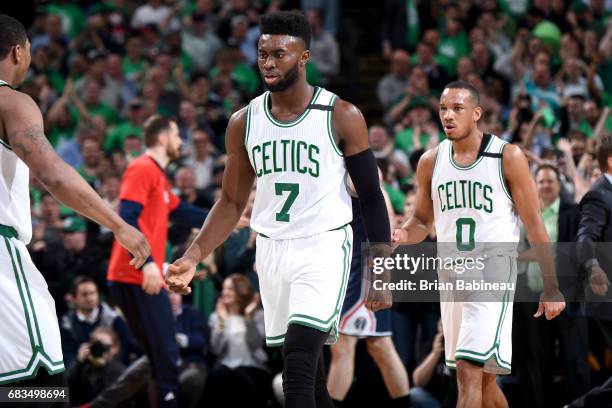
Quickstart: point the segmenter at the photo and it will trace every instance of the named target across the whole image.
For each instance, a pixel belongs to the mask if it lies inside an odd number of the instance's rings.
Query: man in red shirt
[[[151,255],[140,271],[130,265],[130,254],[114,242],[107,277],[110,282],[111,295],[122,310],[131,329],[151,363],[157,386],[158,407],[177,407],[177,363],[179,355],[176,341],[174,321],[167,293],[163,285],[162,266],[165,260],[169,216],[176,216],[196,228],[201,226],[208,212],[181,201],[172,191],[164,170],[170,162],[180,157],[181,140],[176,122],[160,116],[153,116],[144,123],[144,138],[147,149],[145,154],[135,159],[127,168],[122,179],[119,210],[120,216],[128,223],[139,229],[149,241],[151,246]]]

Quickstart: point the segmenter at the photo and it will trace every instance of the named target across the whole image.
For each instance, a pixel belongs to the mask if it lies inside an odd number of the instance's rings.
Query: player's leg
[[[323,352],[321,352],[318,362],[317,367],[317,376],[315,382],[315,400],[317,408],[334,408],[335,404],[331,398],[327,388],[326,380],[325,367]]]
[[[406,370],[389,336],[382,337],[371,337],[366,340],[368,352],[378,366],[390,396],[393,400],[406,400],[409,392],[409,382]]]
[[[483,373],[482,382],[482,403],[483,408],[508,408],[508,403],[502,391],[497,383],[495,374]]]
[[[317,389],[318,393],[315,399],[315,387],[317,383],[317,371],[323,346],[328,337],[328,333],[300,324],[289,324],[285,337],[283,348],[284,367],[283,374],[283,386],[286,408],[301,408],[334,407],[325,387],[321,387],[320,381]],[[318,405],[317,401],[328,403],[328,405]]]
[[[457,408],[481,408],[483,399],[483,369],[481,364],[462,359],[457,359],[456,365],[458,392],[458,397]]]
[[[352,383],[354,374],[354,367],[355,351],[357,343],[357,337],[340,334],[337,342],[330,347],[331,353],[331,360],[327,383],[327,387],[331,398],[337,401],[344,401]]]

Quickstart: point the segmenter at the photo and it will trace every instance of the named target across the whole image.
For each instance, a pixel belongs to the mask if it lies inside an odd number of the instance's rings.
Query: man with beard
[[[193,228],[200,227],[208,212],[181,201],[172,191],[164,170],[170,162],[179,158],[181,141],[177,124],[174,120],[158,116],[152,116],[144,123],[144,140],[147,148],[145,154],[134,160],[127,168],[122,179],[119,210],[120,216],[129,224],[140,229],[151,244],[151,254],[140,271],[129,264],[130,255],[115,242],[112,251],[107,275],[111,296],[120,307],[130,328],[152,364],[157,390],[150,386],[152,401],[157,400],[159,407],[177,407],[177,369],[178,349],[176,344],[174,322],[167,292],[162,289],[162,266],[166,259],[165,255],[169,215],[181,218]]]
[[[306,80],[306,65],[309,59],[310,28],[303,14],[292,12],[275,12],[263,16],[260,24],[261,34],[258,45],[258,67],[268,90],[231,117],[226,134],[228,156],[221,194],[202,230],[182,257],[169,267],[167,281],[171,290],[187,294],[197,264],[222,243],[234,229],[246,206],[255,178],[257,187],[250,228],[258,232],[256,262],[264,313],[267,346],[283,346],[284,367],[283,384],[286,407],[333,407],[326,385],[322,350],[325,343],[334,342],[350,268],[352,236],[352,206],[345,182],[348,171],[358,194],[368,240],[372,243],[390,243],[390,223],[380,186],[375,158],[368,144],[368,130],[362,115],[356,107],[324,89],[310,86]],[[367,304],[373,310],[391,307],[390,299],[370,292]]]

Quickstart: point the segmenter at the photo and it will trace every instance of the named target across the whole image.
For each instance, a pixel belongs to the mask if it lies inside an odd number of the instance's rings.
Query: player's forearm
[[[234,229],[239,220],[245,205],[239,203],[233,202],[222,196],[220,200],[212,207],[204,224],[193,242],[183,256],[190,259],[198,263],[208,256],[215,249],[224,242]]]
[[[35,175],[50,193],[63,204],[71,208],[80,214],[113,231],[117,231],[124,223],[116,212],[115,212],[108,206],[85,180],[77,173],[75,169],[62,161],[56,161],[52,168]]]

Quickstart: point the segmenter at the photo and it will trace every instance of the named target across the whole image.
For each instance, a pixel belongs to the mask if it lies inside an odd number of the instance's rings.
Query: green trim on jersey
[[[450,161],[452,166],[459,170],[469,170],[473,168],[481,162],[484,156],[481,156],[476,159],[473,163],[469,165],[464,167],[454,162],[453,155],[453,146],[451,141],[449,141],[450,145],[449,151],[449,155]],[[491,137],[484,151],[486,152],[489,148],[494,138],[495,137]]]
[[[327,127],[329,138],[335,152],[341,157],[343,157],[343,153],[340,150],[336,142],[334,129],[333,124],[333,109],[327,112]],[[338,97],[337,95],[333,95],[331,99],[329,105],[333,108]]]
[[[500,158],[499,173],[500,181],[503,189],[508,198],[512,201],[512,198],[504,176],[503,154],[503,153],[505,146],[509,143],[505,142],[501,145],[500,153],[503,156]]]
[[[341,301],[346,290],[346,286],[348,283],[348,273],[350,269],[350,259],[352,243],[348,239],[348,235],[346,225],[343,229],[345,236],[344,241],[342,245],[342,249],[344,253],[343,264],[343,269],[342,284],[339,290],[335,307],[334,306],[334,311],[330,317],[326,320],[319,319],[311,316],[300,314],[294,314],[289,317],[289,324],[291,323],[302,324],[325,332],[329,331],[335,322],[335,319],[340,312],[342,306]]]
[[[37,345],[33,333],[32,327],[33,325],[30,319],[27,306],[24,295],[18,270],[12,252],[10,244],[8,238],[4,237],[6,247],[12,262],[13,269],[19,294],[22,304],[23,308],[29,336],[31,348],[33,353],[34,353]]]
[[[439,156],[440,156],[439,151],[439,144],[435,149],[435,156],[434,167],[432,171],[432,176],[431,178],[432,182],[435,175],[435,171],[437,167]],[[416,173],[416,168],[415,170],[415,175]]]
[[[0,225],[0,235],[4,236],[5,243],[12,264],[17,286],[25,316],[32,353],[30,360],[25,368],[3,373],[0,373],[0,385],[6,384],[36,377],[38,370],[41,366],[45,368],[49,374],[56,374],[65,370],[64,361],[53,361],[44,350],[42,340],[34,306],[18,249],[14,246],[15,252],[14,257],[9,238],[13,238],[12,233],[16,233],[15,228]],[[24,286],[28,299],[27,303],[22,286]],[[28,303],[33,315],[31,319],[28,307]],[[34,368],[32,374],[26,374]],[[34,326],[36,333],[36,337],[32,327]],[[2,379],[7,377],[14,377],[10,379]]]
[[[250,124],[251,122],[250,118],[251,114],[251,109],[252,103],[251,101],[248,105],[247,109],[246,118],[245,130],[244,145],[246,150],[247,145],[250,128]]]
[[[301,115],[297,118],[291,121],[287,122],[283,122],[278,120],[274,118],[269,108],[270,97],[270,93],[269,91],[265,93],[263,105],[264,105],[264,111],[266,116],[273,125],[284,128],[296,126],[298,124],[303,121],[311,110],[308,106]],[[307,105],[312,105],[319,95],[322,88],[318,87],[314,87],[316,88],[311,99]]]
[[[5,147],[11,151],[12,151],[12,147],[5,141],[0,138],[0,145]]]
[[[483,353],[465,349],[457,349],[455,352],[455,359],[460,358],[472,359],[483,363],[482,358],[485,362],[492,357],[495,357],[500,367],[506,368],[510,368],[510,363],[503,360],[499,354],[499,339],[501,332],[501,325],[507,312],[509,301],[509,293],[506,289],[503,299],[502,311],[498,320],[496,331],[496,333],[493,344],[488,350]],[[509,264],[509,274],[508,283],[511,281],[514,265],[510,257],[507,257]],[[504,367],[505,364],[508,367]]]
[[[316,329],[325,332],[332,330],[336,333],[335,326],[335,319],[340,312],[342,305],[342,300],[346,291],[350,267],[350,261],[352,242],[348,239],[347,224],[340,228],[345,232],[344,240],[342,244],[342,249],[344,254],[343,261],[343,268],[342,283],[337,298],[333,313],[330,318],[324,321],[320,319],[306,315],[300,314],[294,314],[290,316],[287,324],[298,324]],[[266,336],[266,344],[268,347],[281,346],[284,341],[286,333],[275,336]]]

